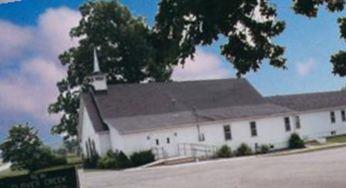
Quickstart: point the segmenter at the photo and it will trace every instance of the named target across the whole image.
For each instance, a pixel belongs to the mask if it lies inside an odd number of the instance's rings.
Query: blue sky
[[[54,100],[57,92],[54,85],[56,81],[63,77],[64,71],[57,59],[58,54],[72,45],[76,45],[76,41],[71,41],[68,35],[69,29],[78,23],[79,17],[77,10],[83,0],[24,0],[14,3],[0,4],[0,135],[0,139],[6,135],[9,127],[16,123],[29,122],[39,128],[41,136],[49,143],[53,143],[61,139],[49,135],[50,126],[57,121],[57,117],[48,116],[46,112],[46,105]],[[283,34],[276,38],[276,42],[286,47],[286,54],[288,70],[279,70],[264,64],[258,72],[249,74],[245,77],[264,95],[270,95],[309,92],[333,90],[337,90],[346,85],[345,78],[334,76],[331,72],[332,67],[329,61],[330,55],[345,48],[345,42],[340,40],[338,27],[336,23],[337,16],[345,16],[346,12],[335,14],[328,13],[322,6],[318,19],[311,19],[296,15],[290,9],[291,1],[273,0],[278,9],[279,18],[286,21],[287,27]],[[189,61],[184,70],[177,69],[172,77],[176,80],[199,79],[230,77],[234,77],[235,72],[230,65],[219,53],[219,46],[224,41],[220,40],[211,46],[199,48],[195,62]],[[120,2],[129,7],[133,14],[145,17],[149,25],[153,24],[157,8],[157,0],[121,0]]]

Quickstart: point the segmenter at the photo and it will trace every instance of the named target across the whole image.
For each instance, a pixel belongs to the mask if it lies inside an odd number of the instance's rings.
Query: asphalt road
[[[208,161],[204,162],[181,165],[176,166],[160,167],[146,169],[122,171],[99,171],[82,173],[81,175],[83,188],[111,188],[115,187],[130,188],[229,188],[293,188],[297,187],[312,188],[346,188],[346,147],[336,149],[326,150],[308,153],[283,156],[269,157],[269,156],[238,158],[223,160]]]

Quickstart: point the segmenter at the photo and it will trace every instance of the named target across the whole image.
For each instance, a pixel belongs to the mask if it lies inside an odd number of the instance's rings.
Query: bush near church
[[[98,162],[100,159],[101,158],[97,155],[93,155],[85,158],[83,158],[83,168],[90,169],[94,169],[98,167]]]
[[[4,162],[11,162],[11,170],[28,170],[31,172],[44,168],[59,165],[63,165],[67,163],[66,158],[56,155],[49,147],[44,145],[37,135],[37,130],[27,124],[22,126],[21,124],[13,127],[9,130],[9,135],[5,141],[0,145],[0,150],[2,150],[2,156]]]
[[[132,163],[133,166],[139,166],[155,161],[155,156],[152,152],[151,150],[144,150],[146,151],[134,152],[135,153],[131,154],[130,159]]]
[[[155,156],[152,152],[151,150],[148,150],[136,152],[132,153],[129,157],[125,155],[122,151],[118,151],[114,152],[115,151],[109,150],[105,156],[99,157],[96,153],[96,152],[91,156],[88,157],[84,159],[83,164],[84,168],[95,169],[95,168],[102,169],[121,169],[140,166],[155,161]]]
[[[106,155],[100,158],[98,162],[98,168],[103,169],[120,169],[127,168],[132,166],[131,162],[127,156],[122,152],[114,152],[110,150],[111,151],[108,151]]]
[[[305,144],[304,142],[297,133],[293,133],[293,135],[292,133],[289,139],[289,147],[290,149],[294,149],[305,148]]]
[[[237,149],[236,154],[238,156],[244,156],[251,155],[253,154],[252,150],[246,143],[242,143]]]
[[[228,158],[233,156],[231,149],[228,145],[224,145],[222,146],[221,146],[220,150],[219,148],[216,155],[218,156],[216,157],[223,158]]]
[[[266,144],[262,144],[261,146],[260,144],[259,151],[257,153],[261,154],[265,154],[269,152],[270,150],[270,146]]]

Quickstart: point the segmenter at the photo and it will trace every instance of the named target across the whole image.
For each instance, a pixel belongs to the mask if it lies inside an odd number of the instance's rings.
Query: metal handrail
[[[200,156],[202,157],[203,156],[209,158],[215,156],[217,148],[216,146],[199,144],[191,143],[180,143],[176,146],[178,146],[178,155],[181,156],[187,156],[191,155],[192,157],[196,158]],[[202,155],[199,155],[199,153],[202,153]]]
[[[156,158],[156,159],[160,159],[167,158],[168,155],[167,154],[164,149],[164,147],[152,147],[151,149]]]

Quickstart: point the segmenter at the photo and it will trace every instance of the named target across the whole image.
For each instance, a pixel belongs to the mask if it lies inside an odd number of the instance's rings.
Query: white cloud
[[[39,38],[42,40],[36,41],[38,44],[38,49],[41,50],[41,53],[47,56],[52,56],[56,57],[63,51],[74,45],[76,45],[78,41],[76,40],[72,40],[70,36],[69,37],[69,32],[71,28],[77,25],[80,19],[80,15],[78,12],[65,7],[55,9],[48,9],[44,14],[39,17],[37,32],[38,36],[35,38]]]
[[[307,61],[297,63],[296,66],[297,73],[301,76],[306,76],[310,74],[315,70],[317,63],[314,59],[310,58],[312,59],[305,60]]]
[[[9,22],[3,21],[0,20],[0,52],[1,62],[3,63],[14,58],[20,58],[24,51],[28,50],[28,48],[26,48],[30,45],[32,38],[32,32],[30,28],[17,26]]]
[[[22,0],[0,0],[0,4],[4,4],[9,3],[18,2]]]
[[[64,71],[61,67],[56,65],[56,63],[45,59],[36,58],[23,62],[23,66],[22,66],[19,71],[14,72],[9,76],[6,79],[0,80],[0,91],[5,91],[0,93],[1,109],[14,112],[22,112],[31,114],[35,117],[41,119],[48,119],[47,108],[48,104],[53,101],[57,93],[55,82],[63,77]]]
[[[40,120],[48,120],[47,106],[51,103],[54,102],[58,93],[56,86],[56,82],[63,78],[65,74],[65,68],[61,66],[57,58],[57,55],[77,43],[72,41],[68,35],[70,28],[77,25],[80,18],[79,12],[66,8],[59,8],[48,10],[39,17],[38,26],[29,28],[15,25],[11,23],[0,21],[0,41],[6,41],[0,43],[0,55],[3,59],[3,53],[13,63],[17,63],[16,69],[10,69],[6,72],[6,76],[1,77],[0,84],[0,99],[1,103],[0,110],[8,112],[29,114]],[[25,53],[30,51],[30,57]],[[56,120],[50,118],[49,120]]]
[[[186,61],[184,66],[180,65],[174,68],[173,74],[172,75],[172,79],[177,81],[188,80],[213,79],[217,79],[230,77],[231,75],[229,71],[228,67],[223,66],[222,61],[220,58],[215,55],[214,54],[205,52],[201,50],[198,50],[195,56],[194,60],[189,59]]]

